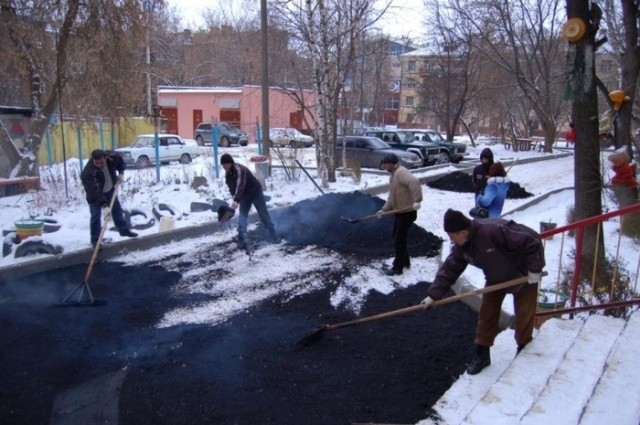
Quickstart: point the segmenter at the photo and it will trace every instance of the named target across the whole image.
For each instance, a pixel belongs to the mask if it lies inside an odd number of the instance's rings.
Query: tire
[[[204,142],[202,137],[201,136],[197,136],[196,138],[196,142],[198,146],[204,146]]]
[[[156,221],[152,212],[139,208],[132,208],[130,212],[130,217],[128,221],[130,227],[136,230],[145,230],[150,228],[154,226]],[[137,223],[133,224],[132,223],[131,217],[135,217],[137,216],[141,216],[145,219],[141,223]]]
[[[222,136],[220,140],[220,146],[223,147],[229,147],[230,143],[228,137],[226,136]]]
[[[52,233],[57,231],[60,230],[61,226],[62,226],[57,219],[52,217],[46,216],[39,216],[41,217],[36,217],[36,220],[40,220],[44,222],[43,232],[46,233]]]
[[[441,153],[438,160],[437,159],[436,164],[444,164],[449,163],[451,162],[451,158],[449,153],[447,152],[441,152]]]
[[[151,163],[148,157],[144,156],[140,156],[136,161],[136,166],[138,169],[142,169],[147,168],[151,166]]]
[[[171,216],[178,220],[182,219],[182,214],[179,209],[172,205],[164,203],[159,203],[156,208],[155,206],[152,211],[154,215],[158,221],[164,216]],[[167,213],[163,213],[164,210]]]
[[[14,244],[17,244],[18,242],[15,232],[11,232],[11,233],[6,234],[3,242],[3,246],[2,255],[4,257],[9,256],[12,252]]]
[[[606,149],[612,146],[614,141],[613,140],[613,136],[608,133],[604,133],[599,135],[599,140],[600,148],[602,149]]]
[[[182,164],[187,164],[191,163],[192,160],[190,155],[186,153],[185,153],[181,155],[179,162]]]
[[[40,241],[31,241],[27,240],[20,244],[16,249],[14,255],[15,258],[25,257],[25,256],[41,254],[57,255],[63,252],[62,247],[52,245],[52,244]]]

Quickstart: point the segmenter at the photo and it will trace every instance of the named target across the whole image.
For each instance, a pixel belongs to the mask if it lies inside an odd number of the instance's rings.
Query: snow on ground
[[[157,326],[164,327],[185,323],[209,323],[214,325],[253,305],[282,292],[294,294],[311,291],[323,284],[323,277],[313,272],[336,263],[337,254],[323,248],[309,247],[284,253],[279,244],[259,248],[252,256],[236,255],[229,259],[220,258],[225,269],[232,270],[224,282],[214,286],[208,285],[207,276],[223,265],[217,262],[182,276],[180,291],[207,295],[207,301],[194,307],[176,309],[166,314]],[[79,180],[80,163],[72,160],[67,165],[69,180],[65,189],[62,166],[44,167],[41,172],[44,190],[40,192],[0,198],[1,217],[0,226],[8,230],[16,220],[50,213],[63,224],[61,231],[42,235],[43,241],[62,246],[66,252],[89,248],[89,212]],[[120,198],[125,208],[135,207],[150,210],[160,202],[169,203],[184,212],[189,212],[191,202],[209,202],[213,199],[230,200],[221,169],[219,179],[215,174],[211,155],[207,154],[195,159],[191,165],[174,164],[160,168],[160,183],[156,183],[156,169],[127,170]],[[519,162],[527,158],[551,155],[535,151],[519,152],[507,150],[500,144],[490,145],[496,161],[517,161],[509,171],[509,178],[537,197],[556,190],[561,191],[521,211],[509,212],[530,202],[532,198],[506,200],[503,212],[509,218],[538,230],[539,222],[552,220],[560,226],[566,223],[567,212],[573,203],[573,155],[528,164]],[[346,304],[357,313],[371,290],[385,293],[423,281],[430,281],[438,268],[438,258],[417,257],[403,275],[390,278],[382,276],[377,265],[361,267],[331,296],[334,305]],[[157,262],[168,269],[178,269],[180,260],[175,256],[204,249],[212,243],[230,241],[236,235],[232,225],[215,234],[176,242],[142,251],[130,252],[114,260],[130,264]],[[423,189],[424,200],[416,224],[446,240],[444,250],[448,250],[446,233],[442,230],[442,217],[447,208],[455,208],[467,213],[474,203],[473,194],[449,192],[430,188],[425,185]],[[299,169],[296,182],[287,181],[283,168],[275,168],[267,183],[268,207],[275,208],[318,196],[320,192]],[[366,172],[357,184],[351,177],[340,177],[325,192],[330,193],[362,190],[387,183],[388,175],[378,172]],[[549,276],[542,285],[552,288],[562,265],[559,254],[563,239],[558,236],[546,242],[547,269]],[[494,360],[513,357],[513,343],[510,331],[506,331],[497,339]],[[215,221],[217,215],[210,211],[188,214],[176,223],[176,228]],[[238,161],[252,167],[249,158],[256,154],[255,147],[221,149],[221,153],[230,152]],[[315,179],[314,149],[299,150],[301,162]],[[605,224],[607,246],[612,250],[617,244],[617,223],[613,220]],[[622,238],[623,255],[628,255],[632,265],[638,261],[637,245],[632,241]],[[482,273],[470,266],[463,276],[478,288],[484,284]],[[414,173],[419,177],[457,171],[459,167],[430,168]],[[208,188],[195,191],[188,184],[197,176],[205,176],[209,182]],[[476,159],[486,144],[473,147],[469,146],[470,158]],[[0,260],[0,267],[24,260],[6,257]],[[142,236],[157,232],[157,226],[139,232]],[[123,239],[115,232],[108,232],[106,236],[116,241]],[[511,301],[508,297],[504,308],[509,310]],[[563,262],[569,250],[565,246],[563,252]],[[263,274],[257,278],[254,270],[262,270]],[[267,284],[256,286],[256,278]],[[301,281],[290,276],[305,276]]]

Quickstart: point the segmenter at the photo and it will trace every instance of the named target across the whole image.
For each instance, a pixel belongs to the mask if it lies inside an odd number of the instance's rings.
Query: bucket
[[[555,229],[557,227],[557,223],[547,222],[540,222],[540,233],[544,233],[543,232]],[[548,236],[550,237],[544,238],[547,239],[553,239],[553,236]]]
[[[175,227],[175,219],[174,217],[166,216],[162,216],[160,219],[159,224],[159,228],[158,232],[162,232],[174,229]]]
[[[539,291],[538,297],[537,308],[537,312],[549,311],[561,309],[565,307],[568,298],[566,294],[558,292],[554,290],[543,290],[545,289]],[[551,318],[557,318],[561,317],[561,314],[552,314],[554,315],[536,316],[535,319],[535,327],[538,328],[546,321]]]
[[[44,221],[40,220],[28,219],[22,219],[14,222],[16,233],[17,238],[21,241],[31,236],[38,236],[42,235],[44,226]]]

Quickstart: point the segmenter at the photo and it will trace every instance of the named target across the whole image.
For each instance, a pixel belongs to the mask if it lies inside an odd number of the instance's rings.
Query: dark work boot
[[[130,237],[137,237],[138,235],[137,233],[133,232],[129,229],[125,229],[127,230],[120,231],[119,233],[121,236]]]
[[[483,370],[483,369],[491,364],[490,355],[490,347],[478,345],[476,345],[476,355],[469,364],[467,368],[467,372],[469,375],[473,375],[477,374]]]

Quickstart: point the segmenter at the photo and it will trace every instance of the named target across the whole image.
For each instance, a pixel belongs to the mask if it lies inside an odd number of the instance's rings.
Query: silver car
[[[346,136],[337,138],[337,144],[335,150],[336,165],[341,165],[343,147],[346,143],[346,152],[347,160],[358,162],[361,167],[370,168],[383,169],[382,163],[382,159],[389,154],[393,154],[397,155],[402,165],[409,169],[417,168],[423,166],[423,161],[417,154],[398,149],[393,148],[377,137],[357,136]]]

